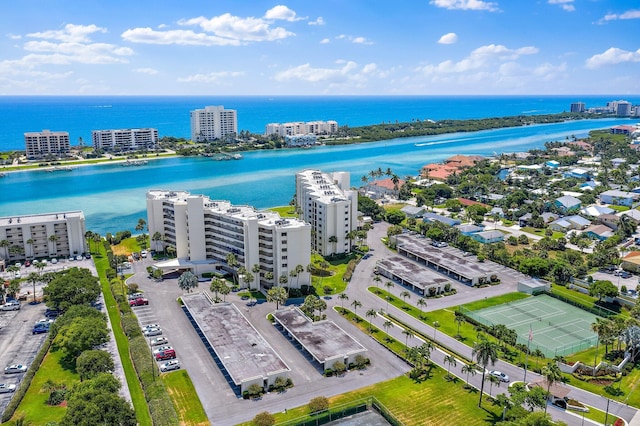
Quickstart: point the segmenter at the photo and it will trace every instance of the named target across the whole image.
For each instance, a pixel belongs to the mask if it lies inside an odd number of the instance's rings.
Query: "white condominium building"
[[[303,219],[311,224],[313,230],[311,244],[313,249],[324,256],[333,254],[350,252],[350,245],[351,241],[348,234],[357,229],[357,191],[350,190],[350,176],[348,172],[323,173],[317,170],[306,170],[296,174],[296,203],[301,212]]]
[[[28,159],[41,159],[51,155],[57,157],[65,157],[69,154],[70,148],[69,132],[44,130],[41,132],[28,132],[24,134],[26,155]]]
[[[273,123],[267,124],[265,133],[267,136],[274,134],[284,137],[286,136],[303,135],[311,134],[320,135],[328,135],[337,133],[338,129],[338,123],[335,121],[315,121],[311,122],[301,122],[279,123]]]
[[[4,217],[0,218],[0,258],[12,261],[16,260],[53,257],[67,257],[71,255],[78,255],[86,252],[85,227],[85,219],[82,210],[65,212],[20,216]]]
[[[98,150],[119,152],[126,151],[149,150],[155,150],[158,145],[158,130],[151,128],[143,128],[141,129],[96,130],[92,131],[92,140],[94,149]]]
[[[288,286],[299,288],[302,284],[310,284],[310,275],[306,270],[311,258],[310,238],[312,226],[296,218],[281,218],[276,212],[258,211],[252,207],[232,205],[229,201],[216,201],[202,195],[195,195],[182,191],[150,190],[147,194],[147,209],[149,233],[152,237],[157,231],[163,238],[164,244],[174,247],[177,255],[176,269],[193,269],[196,274],[222,269],[230,272],[242,266],[254,276],[254,281],[246,282],[240,276],[240,286],[253,289],[278,285],[282,276],[288,277]],[[228,254],[233,254],[238,264],[234,267],[227,264]],[[301,265],[304,270],[293,277],[289,274]],[[152,249],[162,250],[162,243],[152,242]]]
[[[226,109],[222,106],[208,106],[203,109],[197,109],[190,112],[191,134],[191,141],[198,142],[210,141],[222,138],[228,135],[234,135],[238,133],[237,116],[237,110]]]

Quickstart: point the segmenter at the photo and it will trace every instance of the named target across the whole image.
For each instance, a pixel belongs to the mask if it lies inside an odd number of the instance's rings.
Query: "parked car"
[[[56,258],[52,258],[51,261],[52,264],[56,264],[58,263],[58,259]]]
[[[129,301],[131,307],[138,306],[149,305],[149,303],[148,299],[141,297]]]
[[[161,352],[168,350],[173,350],[173,348],[171,346],[165,345],[153,350],[153,355],[155,355]]]
[[[500,371],[496,370],[491,370],[489,373],[489,374],[498,378],[502,382],[509,382],[510,380],[509,376],[506,374]]]
[[[76,261],[80,261],[84,259],[82,255],[78,255],[75,257]]]
[[[174,359],[176,358],[176,354],[175,350],[171,349],[169,349],[155,354],[155,359],[158,361]]]
[[[14,364],[7,366],[4,370],[4,374],[10,374],[23,373],[27,371],[27,366],[20,364]]]
[[[623,278],[631,278],[632,276],[631,272],[623,271],[621,272],[620,273],[620,277]]]
[[[165,337],[156,337],[150,341],[150,345],[153,346],[164,345],[168,343],[168,339]]]
[[[144,336],[147,337],[157,336],[162,335],[162,329],[158,328],[150,328],[152,329],[147,329],[143,331]]]
[[[83,256],[85,256],[85,259],[91,259],[91,254],[89,253],[87,253]]]
[[[60,314],[60,312],[58,309],[52,308],[47,308],[45,312],[45,317],[49,319],[53,319],[57,318]]]
[[[19,302],[17,301],[7,301],[4,305],[0,306],[0,310],[5,311],[20,310],[21,307]]]
[[[24,266],[27,267],[31,266],[31,262],[28,260],[26,260]]]
[[[0,383],[0,393],[10,393],[15,391],[16,387],[16,385],[14,384],[10,384]]]
[[[143,326],[142,327],[143,330],[154,328],[161,328],[159,324],[148,324]]]
[[[48,323],[38,323],[33,327],[32,332],[33,335],[46,333],[48,332],[50,327]]]
[[[177,360],[172,360],[167,362],[160,365],[160,371],[163,372],[171,371],[180,369],[181,367],[180,362]]]
[[[142,258],[146,258],[148,254],[148,253],[146,250],[142,250],[140,253],[140,255]]]
[[[132,300],[138,298],[143,297],[143,293],[137,292],[128,295],[128,300]]]

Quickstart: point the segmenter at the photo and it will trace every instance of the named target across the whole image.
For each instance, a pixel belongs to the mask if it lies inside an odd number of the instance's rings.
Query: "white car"
[[[177,370],[181,368],[180,363],[178,360],[171,360],[169,361],[161,364],[159,368],[161,372],[165,372],[175,370]]]
[[[58,263],[58,259],[56,258],[52,258],[51,261],[52,264],[56,264]]]
[[[172,347],[168,345],[164,345],[157,348],[152,351],[153,355],[155,355],[166,350],[174,349]]]
[[[16,385],[14,384],[10,384],[0,383],[0,393],[10,393],[15,391],[16,387]]]
[[[158,324],[149,324],[142,326],[143,331],[146,330],[153,328],[160,328],[160,325]]]
[[[52,324],[55,321],[52,319],[44,318],[37,321],[36,321],[35,325],[38,326],[39,324],[43,324],[48,325]]]
[[[75,261],[80,261],[84,259],[82,255],[77,255],[75,259],[77,260]]]
[[[27,371],[27,366],[20,364],[15,364],[7,366],[4,370],[4,374],[8,374],[23,373]]]
[[[144,336],[146,337],[157,336],[162,335],[162,330],[159,328],[148,328],[143,331]]]
[[[146,250],[142,250],[140,253],[140,255],[142,258],[146,258],[148,254],[148,253]]]
[[[19,310],[20,310],[20,303],[16,301],[10,301],[4,304],[5,305],[0,306],[0,310],[4,311]]]
[[[506,374],[500,371],[496,370],[492,370],[488,373],[491,375],[496,377],[500,379],[501,382],[509,382],[510,380],[509,376]]]
[[[165,337],[158,337],[156,338],[155,338],[150,341],[150,345],[153,346],[164,345],[168,344],[168,339]]]

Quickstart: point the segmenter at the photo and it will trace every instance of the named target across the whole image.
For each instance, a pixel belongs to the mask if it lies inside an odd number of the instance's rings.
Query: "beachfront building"
[[[73,255],[78,255],[86,252],[85,227],[85,219],[82,211],[69,211],[64,212],[4,217],[0,218],[0,258],[10,261],[56,257],[67,257]]]
[[[70,148],[70,144],[69,133],[64,131],[56,131],[44,130],[40,132],[30,132],[24,133],[26,155],[29,160],[33,160],[42,159],[51,156],[57,158],[69,156]]]
[[[351,252],[350,244],[353,239],[352,232],[357,230],[357,191],[350,189],[350,173],[343,172],[324,173],[318,170],[305,170],[296,174],[296,205],[300,212],[302,219],[311,224],[312,233],[311,248],[323,256]]]
[[[191,140],[195,142],[205,142],[220,139],[226,136],[233,136],[238,133],[237,124],[237,110],[226,109],[222,106],[208,106],[203,109],[197,109],[190,112]]]
[[[151,190],[146,194],[149,235],[160,234],[162,241],[152,241],[152,249],[159,251],[169,247],[176,252],[176,259],[155,265],[165,271],[179,271],[190,270],[199,275],[205,272],[235,273],[242,266],[254,276],[253,281],[244,281],[242,276],[238,277],[240,286],[255,289],[272,286],[279,283],[282,276],[287,277],[301,265],[304,269],[288,282],[288,286],[293,287],[309,284],[310,276],[306,269],[311,257],[310,247],[311,225],[295,218],[281,218],[277,213],[269,211],[258,211],[251,206],[234,205],[227,201],[212,200],[204,195],[193,195],[184,191]],[[237,261],[237,265],[229,264],[229,254]]]
[[[329,121],[296,122],[282,123],[271,123],[266,125],[265,135],[268,136],[274,134],[282,137],[289,136],[314,134],[312,135],[329,135],[337,133],[338,129],[338,125],[337,121]]]
[[[92,131],[92,142],[95,150],[111,152],[120,152],[144,150],[155,150],[158,146],[158,130],[153,128],[143,128],[139,129],[98,130]]]

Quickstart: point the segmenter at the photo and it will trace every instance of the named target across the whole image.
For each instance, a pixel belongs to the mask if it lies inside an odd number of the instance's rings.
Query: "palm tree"
[[[405,336],[405,345],[407,351],[408,349],[408,339],[414,337],[414,334],[412,330],[408,329],[403,329],[402,334],[406,335]]]
[[[338,299],[342,300],[341,301],[341,305],[343,311],[344,309],[344,301],[349,299],[348,295],[345,293],[340,293],[342,294],[338,295]]]
[[[193,290],[192,289],[198,286],[198,280],[196,276],[190,271],[185,271],[178,279],[178,284],[181,290],[185,291],[189,293]]]
[[[460,337],[460,329],[461,323],[465,322],[465,320],[463,316],[462,315],[458,315],[456,314],[454,318],[454,319],[457,324],[457,337]]]
[[[286,290],[284,287],[276,286],[278,287],[273,287],[267,291],[267,301],[276,303],[276,310],[279,310],[279,305],[285,303],[288,295]]]
[[[28,275],[27,280],[33,284],[33,301],[35,304],[36,300],[36,284],[40,279],[40,274],[36,272],[33,272]]]
[[[392,289],[394,286],[393,282],[389,281],[388,280],[385,284],[390,294],[391,287]],[[387,303],[386,307],[386,311],[388,312],[388,308],[390,299],[391,299],[391,295],[388,295],[386,298]]]
[[[163,238],[161,233],[157,231],[152,235],[151,240],[155,243],[154,248],[154,250],[158,251],[158,242],[162,241]]]
[[[221,279],[215,277],[211,279],[210,290],[213,292],[215,296],[213,301],[218,302],[218,293],[222,292],[223,290],[223,286],[226,287],[226,286],[225,282]]]
[[[496,376],[490,374],[484,379],[490,383],[490,397],[492,397],[492,387],[495,383],[499,388],[501,382],[499,378]]]
[[[433,322],[434,334],[434,341],[436,337],[436,333],[437,329],[441,326],[440,325],[439,321],[435,321]]]
[[[469,385],[469,375],[474,376],[477,372],[477,364],[475,363],[466,363],[462,366],[461,370],[463,374],[466,373],[466,382],[467,388]]]
[[[30,257],[34,258],[34,253],[33,246],[35,241],[34,240],[30,238],[25,242],[29,245],[30,249]]]
[[[376,284],[376,293],[379,294],[379,284],[382,280],[380,276],[379,275],[375,275],[373,279],[373,280]]]
[[[486,371],[489,364],[494,365],[498,357],[498,345],[490,340],[482,339],[475,343],[472,352],[472,356],[476,356],[477,363],[483,367],[482,374],[482,381],[478,406],[481,407]]]
[[[377,313],[375,309],[368,309],[365,314],[369,319],[369,328],[370,334],[372,331],[372,321],[377,315]]]
[[[5,257],[5,259],[9,257],[8,251],[8,247],[11,245],[10,241],[5,239],[6,240],[0,240],[0,247],[4,249],[5,253],[4,259]]]
[[[450,378],[451,378],[450,371],[450,367],[453,365],[455,367],[457,366],[457,362],[454,356],[452,355],[446,355],[444,358],[444,363],[448,364],[447,377]]]
[[[420,309],[420,319],[424,318],[423,317],[423,309],[428,306],[427,305],[426,299],[423,297],[422,297],[417,301],[417,305]]]
[[[333,244],[333,250],[332,254],[333,256],[336,252],[336,245],[338,241],[337,237],[334,235],[333,235],[328,238],[328,242]]]
[[[553,362],[549,362],[546,366],[542,368],[541,373],[545,379],[547,383],[547,394],[551,393],[550,392],[550,388],[553,384],[558,382],[562,380],[563,376],[561,371],[557,364]],[[545,414],[547,411],[547,404],[545,404]]]
[[[406,303],[406,299],[409,298],[410,298],[411,295],[410,292],[405,290],[400,293],[400,295]]]
[[[59,238],[57,235],[53,234],[48,237],[48,240],[53,243],[53,248],[52,253],[55,254],[57,253],[56,242]]]
[[[391,338],[387,330],[393,326],[393,324],[390,320],[386,320],[383,324],[383,329],[384,327],[386,334],[387,332],[387,340],[389,341]]]
[[[351,305],[354,309],[354,315],[356,315],[356,322],[357,320],[357,308],[362,306],[361,302],[357,300],[353,300],[351,304]]]

